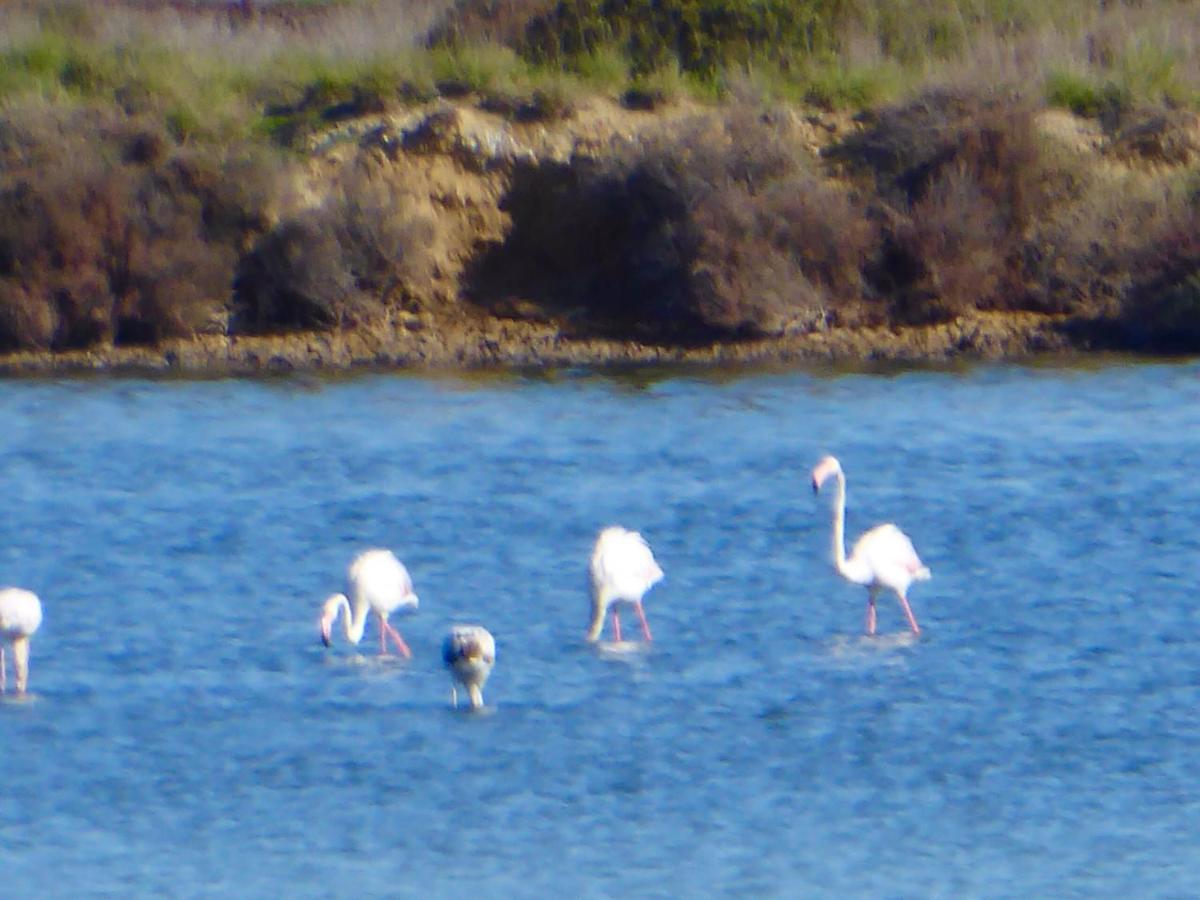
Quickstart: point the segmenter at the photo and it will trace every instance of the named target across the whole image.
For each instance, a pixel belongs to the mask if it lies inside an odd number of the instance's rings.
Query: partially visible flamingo
[[[663,578],[663,572],[657,563],[648,544],[639,533],[615,525],[601,530],[594,547],[589,568],[592,602],[592,620],[586,636],[589,642],[597,641],[603,628],[605,614],[611,605],[615,641],[621,642],[621,631],[616,603],[627,602],[633,605],[640,621],[644,638],[648,642],[653,641],[641,600],[646,592]]]
[[[848,558],[845,551],[844,536],[846,481],[841,465],[834,456],[825,456],[812,471],[812,486],[815,494],[829,477],[835,477],[837,482],[833,516],[833,560],[838,573],[851,582],[868,588],[867,633],[874,636],[876,629],[876,597],[883,588],[891,589],[898,597],[913,633],[919,635],[920,629],[909,605],[906,594],[911,582],[931,579],[931,571],[921,563],[910,539],[894,524],[883,524],[870,529],[858,538]]]
[[[28,681],[29,641],[42,622],[42,610],[40,601],[36,594],[20,588],[11,587],[0,589],[0,692],[6,689],[4,643],[12,644],[17,694],[26,692]]]
[[[374,612],[378,618],[380,627],[380,655],[387,655],[386,639],[390,637],[403,657],[411,657],[411,651],[397,630],[388,623],[388,616],[400,608],[415,610],[419,603],[409,572],[390,550],[382,549],[370,549],[359,554],[350,564],[347,575],[349,591],[353,599],[353,607],[345,594],[337,593],[329,597],[323,605],[320,620],[320,632],[324,646],[330,646],[332,627],[340,612],[344,613],[345,638],[352,644],[358,644],[362,638],[368,611]]]
[[[443,643],[443,661],[450,670],[454,681],[467,689],[473,710],[483,707],[482,688],[490,675],[494,664],[496,651],[494,638],[486,628],[476,625],[456,625],[451,628]],[[456,687],[452,683],[452,703],[457,709],[458,701]]]

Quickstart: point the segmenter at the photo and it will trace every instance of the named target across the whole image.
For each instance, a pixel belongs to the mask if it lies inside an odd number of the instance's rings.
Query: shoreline
[[[1112,349],[1084,346],[1070,332],[1079,324],[1068,317],[1020,313],[981,313],[939,325],[834,330],[773,338],[719,342],[689,347],[661,345],[606,338],[565,336],[556,325],[490,318],[469,323],[410,322],[368,329],[261,336],[202,336],[150,346],[106,347],[62,352],[26,351],[0,356],[0,377],[163,374],[193,377],[234,377],[285,374],[347,373],[370,370],[467,371],[491,369],[536,371],[572,367],[679,365],[714,369],[726,366],[827,365],[868,368],[877,364],[919,365],[1034,360],[1039,358],[1084,359],[1109,353]]]

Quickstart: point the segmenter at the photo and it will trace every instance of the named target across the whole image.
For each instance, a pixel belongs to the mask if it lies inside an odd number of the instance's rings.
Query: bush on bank
[[[454,7],[429,50],[417,46],[426,30],[410,28],[400,45],[353,3],[332,8],[316,27],[237,22],[157,36],[158,12],[101,14],[86,5],[38,4],[7,12],[0,74],[0,349],[50,349],[153,342],[175,336],[357,327],[431,291],[438,224],[420,189],[353,173],[315,208],[284,201],[307,141],[341,120],[449,93],[528,122],[571,116],[577,91],[594,90],[653,106],[686,89],[735,94],[721,124],[574,165],[518,165],[503,200],[513,225],[503,245],[478,248],[462,288],[484,305],[524,296],[576,329],[661,341],[751,338],[839,326],[941,322],[978,309],[1065,313],[1106,323],[1108,339],[1121,345],[1171,349],[1200,348],[1194,123],[1199,73],[1178,47],[1200,32],[1200,14],[1184,3],[1038,5],[810,0],[804,3],[611,0],[511,0]],[[1121,161],[1173,167],[1181,174],[1167,190],[1137,175],[1115,179],[1091,158],[1047,141],[1036,126],[1046,99],[1096,119]],[[867,105],[860,129],[818,160],[798,148],[777,97]],[[1021,59],[1001,90],[964,77],[960,62]],[[920,69],[933,87],[897,89]]]
[[[266,229],[278,169],[251,148],[194,150],[179,146],[160,126],[104,108],[36,108],[9,111],[0,124],[0,348],[66,349],[104,343],[151,343],[163,339],[225,329],[230,275],[248,241]]]

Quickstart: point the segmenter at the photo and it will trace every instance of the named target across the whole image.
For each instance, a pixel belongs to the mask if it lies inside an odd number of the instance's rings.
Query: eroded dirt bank
[[[560,257],[588,249],[587,237],[555,235],[553,202],[578,165],[687,129],[720,140],[724,126],[715,110],[685,106],[640,113],[597,99],[550,123],[524,122],[510,111],[486,111],[470,103],[437,103],[396,114],[348,122],[313,139],[309,162],[296,177],[290,199],[293,209],[323,205],[352,169],[429,222],[424,278],[369,325],[281,335],[211,334],[149,346],[108,346],[65,352],[22,352],[0,356],[0,373],[175,372],[200,375],[380,367],[470,368],[487,366],[548,367],[626,363],[705,363],[937,361],[959,358],[1006,359],[1092,350],[1101,331],[1077,317],[1026,312],[969,312],[932,325],[894,325],[781,318],[754,338],[682,341],[613,339],[614,329],[580,315],[571,303],[570,267]],[[812,160],[859,127],[849,117],[783,112],[778,126]],[[1051,113],[1042,120],[1043,134],[1083,160],[1094,156],[1097,166],[1122,166],[1103,154],[1103,139],[1086,122]]]

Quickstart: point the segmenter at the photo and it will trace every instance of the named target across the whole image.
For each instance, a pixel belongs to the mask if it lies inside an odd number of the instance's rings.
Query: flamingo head
[[[325,646],[329,647],[332,642],[332,627],[342,606],[346,605],[348,610],[348,599],[344,594],[338,593],[329,597],[322,606],[319,624],[321,639]]]
[[[827,455],[821,459],[812,471],[811,475],[813,492],[818,493],[822,485],[829,477],[843,474],[839,461],[831,455]]]

